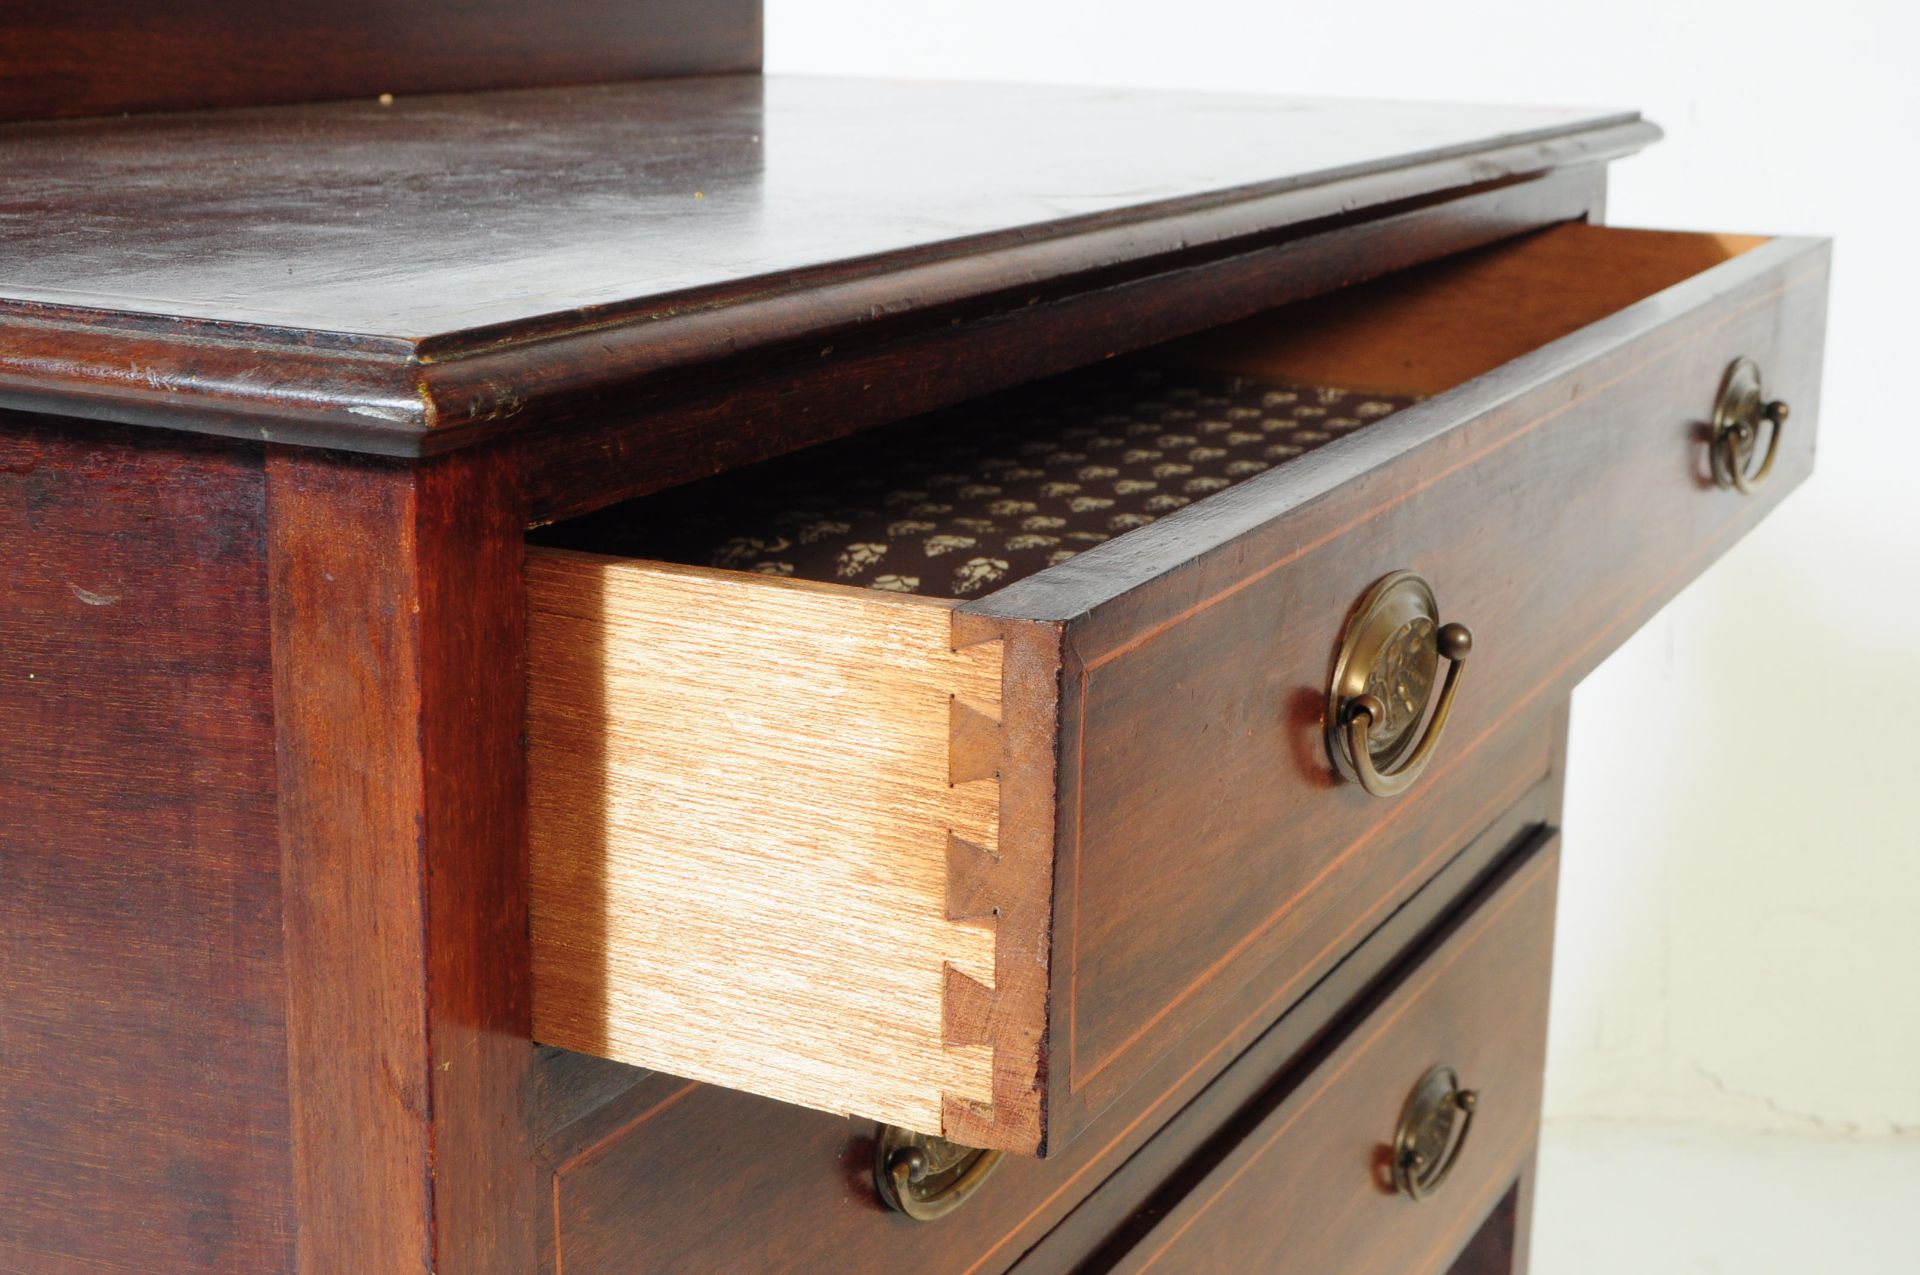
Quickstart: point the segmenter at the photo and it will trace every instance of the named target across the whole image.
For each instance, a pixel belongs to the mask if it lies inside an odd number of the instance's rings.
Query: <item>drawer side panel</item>
[[[945,1103],[992,1104],[992,1047],[950,1031],[948,1000],[987,1001],[995,980],[994,915],[949,916],[949,859],[997,856],[999,788],[990,750],[1000,711],[1000,642],[952,648],[950,606],[919,599],[540,549],[529,554],[531,835],[536,1038],[544,1042],[806,1105],[940,1133]]]

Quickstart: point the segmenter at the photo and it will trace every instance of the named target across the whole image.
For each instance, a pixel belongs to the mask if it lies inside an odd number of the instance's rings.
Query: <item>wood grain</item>
[[[953,706],[998,721],[1002,647],[991,640],[954,648],[951,605],[929,599],[543,550],[530,553],[530,733],[535,1031],[541,1041],[810,1105],[939,1133],[948,1103],[993,1104],[993,1032],[983,1016],[996,977],[994,916],[950,917],[949,856],[999,857],[999,783],[992,775],[951,783]]]
[[[1780,237],[1647,297],[1495,370],[1270,472],[965,606],[969,612],[1051,620],[1107,609],[1091,655],[1137,638],[1127,626],[1148,609],[1163,623],[1238,574],[1232,566],[1256,546],[1236,540],[1262,527],[1274,533],[1283,515],[1301,514],[1287,532],[1310,527],[1317,538],[1376,508],[1389,508],[1427,489],[1426,476],[1466,474],[1482,453],[1470,443],[1479,436],[1521,436],[1568,415],[1567,380],[1580,376],[1588,411],[1622,421],[1636,418],[1612,404],[1623,372],[1672,377],[1659,410],[1666,431],[1680,434],[1681,469],[1702,482],[1708,466],[1699,420],[1710,413],[1723,368],[1708,368],[1717,353],[1744,348],[1766,364],[1777,392],[1817,406],[1831,243],[1820,239]],[[1677,505],[1683,515],[1733,509],[1759,511],[1796,481],[1790,475],[1759,502],[1704,492]],[[1598,450],[1579,463],[1554,464],[1547,471],[1574,487],[1585,474],[1610,472]],[[1107,608],[1124,595],[1146,604],[1157,591],[1143,588],[1165,576],[1180,584],[1148,608]],[[1437,324],[1423,338],[1434,346],[1466,338],[1461,325]],[[1303,338],[1300,332],[1280,322],[1269,328],[1276,343]],[[1413,456],[1423,448],[1432,451],[1419,471]],[[1809,445],[1814,427],[1807,426],[1796,444]],[[1769,332],[1770,324],[1792,325],[1787,334]],[[1658,398],[1663,388],[1651,384],[1642,392]],[[1395,463],[1409,471],[1379,473]],[[1604,430],[1634,439],[1634,431]]]
[[[1019,288],[835,331],[830,359],[818,343],[797,342],[755,357],[720,359],[571,405],[556,398],[550,420],[527,430],[526,464],[531,517],[547,522],[1073,368],[1551,223],[1589,215],[1603,201],[1604,173],[1589,163],[1427,198],[1417,196],[1376,204],[1403,184],[1439,180],[1414,170],[1297,191],[1302,220],[1282,230],[1178,252],[1144,273],[1115,267],[1048,280],[1024,279]],[[449,444],[461,428],[449,417],[431,442]],[[1030,275],[1064,263],[1059,257],[1027,266]],[[875,306],[894,314],[883,296],[887,285],[875,285]],[[917,297],[936,285],[931,279],[911,284]]]
[[[524,1114],[532,1056],[526,933],[526,848],[521,743],[523,590],[517,495],[501,455],[478,452],[416,468],[277,450],[269,456],[269,544],[289,1008],[287,1074],[291,1091],[299,1269],[519,1275],[531,1264],[533,1185]]]
[[[957,611],[958,631],[986,635],[1011,618],[1043,634],[1028,661],[1005,664],[1004,704],[1030,703],[1035,729],[1004,736],[998,768],[990,766],[991,734],[972,713],[947,710],[945,768],[920,799],[938,799],[955,776],[1030,770],[1038,798],[1013,822],[1032,849],[1010,859],[961,835],[946,845],[943,898],[951,919],[1018,904],[1029,956],[988,976],[959,962],[946,987],[948,1042],[1004,1044],[997,1110],[1034,1112],[1035,1149],[1057,1150],[1246,981],[1271,972],[1287,978],[1330,958],[1324,939],[1419,884],[1409,871],[1432,837],[1452,844],[1543,773],[1542,751],[1509,728],[1566,689],[1805,473],[1813,425],[1793,436],[1773,488],[1757,502],[1710,490],[1697,423],[1731,357],[1754,354],[1790,400],[1816,399],[1824,293],[1823,246],[1777,241],[1727,261],[1720,241],[1659,237],[1649,270],[1644,236],[1584,229],[1569,238],[1604,273],[1616,245],[1639,300],[1594,324],[1591,294],[1554,288],[1523,328],[1545,344],[1488,375]],[[700,619],[694,644],[645,627],[741,607],[753,595],[833,601],[806,624],[823,640],[838,625],[851,660],[901,661],[898,651],[866,641],[846,590],[727,576],[727,599],[641,597],[614,623],[582,585],[571,636],[542,644],[558,662],[602,659],[601,646],[648,652],[628,676],[635,688],[712,678],[697,704],[662,716],[636,692],[615,703],[598,664],[543,685],[536,659],[536,692],[569,714],[582,790],[535,793],[559,814],[596,807],[606,739],[629,751],[633,792],[686,785],[698,801],[728,792],[730,812],[774,811],[790,753],[822,754],[816,728],[794,726],[832,696],[754,716],[713,707],[781,655],[779,632],[749,637]],[[1421,571],[1479,636],[1477,661],[1439,760],[1411,793],[1385,804],[1331,775],[1321,734],[1327,661],[1354,600],[1379,576],[1402,566]],[[627,905],[653,917],[685,893],[722,924],[724,891],[675,879],[719,875],[702,851],[679,851]],[[707,1079],[725,1078],[724,1053],[752,1054],[718,1035],[697,1063],[629,1052],[576,1025],[546,1040]],[[732,715],[747,742],[725,745],[724,781],[667,749],[695,721]],[[1440,286],[1419,300],[1424,345],[1440,349],[1482,320]],[[567,896],[592,899],[609,867],[583,851]],[[1004,1129],[973,1128],[957,1102],[941,1120],[977,1144],[1007,1145]],[[1267,324],[1274,349],[1321,332],[1311,318]],[[636,579],[711,580],[713,574],[628,564]],[[589,845],[621,839],[592,826],[536,841]],[[1011,862],[1035,874],[996,895],[982,888]],[[1701,260],[1719,263],[1667,290],[1673,272]],[[872,1115],[875,1109],[814,1094],[814,1104]],[[866,594],[876,614],[898,612],[900,599]],[[571,998],[596,1008],[608,993],[594,984]],[[725,1025],[730,1017],[715,1000],[699,1015]],[[1029,990],[998,1005],[986,988]],[[591,937],[578,969],[599,969]],[[642,748],[618,740],[640,720]]]
[[[1492,935],[1483,908],[1404,981],[1402,955],[1518,832],[1552,815],[1565,688],[1808,471],[1824,317],[1824,245],[1569,228],[1216,336],[1209,357],[1259,357],[1438,393],[1433,402],[1228,496],[968,607],[538,553],[523,578],[523,527],[1599,209],[1602,161],[1655,135],[1633,116],[1227,102],[1225,98],[714,80],[0,128],[9,277],[0,281],[0,405],[428,459],[405,465],[15,417],[0,420],[0,523],[25,550],[0,618],[5,736],[0,897],[0,1267],[428,1271],[451,1275],[888,1265],[950,1271],[1130,1264],[1249,1270],[1369,1254],[1386,1268],[1439,1271],[1499,1200],[1468,1267],[1525,1263],[1526,1133],[1493,1139],[1440,1205],[1358,1224],[1380,1202],[1340,1180],[1420,1021],[1464,1055],[1533,1031],[1540,927]],[[1344,597],[1396,565],[1425,570],[1481,638],[1450,761],[1392,810],[1324,786],[1314,696]],[[117,3],[10,24],[0,38],[47,37],[63,111],[165,103],[139,94],[360,92],[396,55],[289,39],[326,9],[228,32],[222,48],[275,47],[258,61],[74,56],[77,40],[150,22]],[[881,1213],[871,1193],[864,1124],[534,1045],[548,942],[581,1046],[1019,1152],[964,1214],[930,1229]],[[678,0],[652,0],[500,53],[524,15],[462,27],[441,0],[409,0],[380,31],[448,30],[415,72],[567,76],[568,58],[671,57],[642,28]],[[1773,487],[1744,503],[1705,484],[1698,431],[1719,365],[1751,353],[1798,411]],[[680,16],[678,48],[745,49],[733,1]],[[1537,1084],[1539,1061],[1518,1048],[1486,1060],[1502,1094]],[[1120,1047],[1074,1085],[1078,1030]],[[50,84],[0,76],[0,116]],[[231,16],[231,0],[195,0],[174,22]],[[544,571],[577,578],[541,611]]]
[[[263,483],[259,450],[0,413],[0,534],[10,561],[0,581],[0,1164],[0,1268],[10,1272],[289,1269],[295,1232],[286,1063],[285,960],[281,935]]]
[[[738,75],[366,102],[13,126],[0,132],[10,200],[33,204],[46,223],[6,229],[5,298],[181,321],[254,326],[253,339],[296,345],[288,329],[386,339],[442,361],[497,343],[646,315],[709,327],[688,305],[790,294],[786,312],[828,303],[832,286],[932,262],[965,260],[972,275],[1004,265],[993,254],[1018,243],[1135,226],[1132,246],[1104,234],[1099,259],[1074,262],[1084,270],[1169,251],[1169,217],[1203,233],[1180,248],[1274,227],[1271,214],[1308,205],[1274,198],[1337,178],[1398,174],[1373,203],[1539,171],[1654,135],[1633,113],[1037,86]],[[268,273],[254,254],[217,252],[242,227],[282,214]],[[1420,168],[1431,161],[1506,152],[1510,164],[1423,185]],[[172,182],[149,181],[154,150],[163,146]],[[84,193],[64,179],[79,164],[90,172]],[[140,217],[142,235],[99,233]],[[1321,202],[1311,215],[1353,211]],[[37,251],[15,259],[23,235]]]
[[[759,0],[564,0],[535,9],[501,0],[387,0],[376,6],[330,0],[293,6],[257,6],[241,0],[174,0],[163,6],[132,0],[91,0],[81,5],[9,0],[0,5],[0,120],[199,108],[598,81],[701,72],[754,70],[760,61],[761,21]]]
[[[1536,786],[1463,851],[1450,858],[1405,906],[1391,912],[1353,955],[1339,964],[1248,1053],[1248,1061],[1222,1076],[1206,1094],[1206,1101],[1234,1105],[1235,1114],[1228,1122],[1198,1120],[1184,1113],[1114,1173],[1095,1194],[1051,1232],[1018,1265],[1023,1275],[1043,1275],[1098,1266],[1088,1261],[1090,1253],[1105,1253],[1109,1259],[1129,1251],[1168,1200],[1170,1183],[1188,1183],[1263,1118],[1277,1090],[1282,1092],[1323,1049],[1386,991],[1468,911],[1557,835],[1552,781]],[[1265,1067],[1262,1084],[1236,1083],[1251,1080],[1253,1058]],[[1339,1007],[1330,1019],[1315,1019],[1320,1005]]]
[[[1146,1232],[1118,1261],[1093,1266],[1118,1272],[1255,1270],[1315,1275],[1344,1270],[1393,1271],[1416,1275],[1445,1271],[1507,1190],[1536,1141],[1544,1060],[1557,850],[1548,850],[1523,866],[1373,1010],[1290,1085],[1282,1082],[1263,1117],[1187,1183],[1176,1179],[1144,1217]],[[1428,1066],[1445,1063],[1483,1097],[1452,1175],[1438,1193],[1415,1207],[1393,1191],[1388,1173],[1389,1140],[1408,1093]]]
[[[1549,771],[1545,733],[1536,721],[1452,735],[1447,752],[1413,790],[1388,803],[1332,778],[1319,743],[1317,708],[1275,690],[1324,673],[1326,643],[1304,625],[1296,638],[1264,621],[1271,599],[1257,596],[1195,621],[1178,654],[1156,650],[1151,665],[1125,664],[1098,671],[1083,684],[1079,796],[1063,858],[1075,867],[1056,929],[1063,947],[1053,1057],[1067,1097],[1054,1112],[1059,1121],[1083,1120],[1135,1083],[1144,1063],[1208,1020],[1241,983],[1254,978],[1301,978],[1333,957],[1326,945],[1361,917],[1405,899],[1443,857]],[[1320,586],[1294,580],[1286,586],[1310,595]],[[1207,739],[1181,753],[1170,741]],[[1269,675],[1250,679],[1243,670],[1265,666]]]
[[[1406,905],[1363,920],[1331,969],[1304,981],[1264,980],[1240,989],[1211,1030],[1192,1034],[1072,1143],[1048,1158],[1008,1157],[966,1208],[930,1227],[887,1213],[871,1191],[871,1126],[730,1091],[556,1052],[544,1059],[543,1160],[553,1178],[553,1230],[543,1235],[541,1270],[569,1275],[690,1275],[694,1272],[915,1269],[931,1275],[987,1275],[1014,1267],[1039,1272],[1072,1270],[1335,1021],[1502,863],[1535,843],[1550,793],[1539,784],[1464,849],[1447,855]],[[611,1095],[608,1068],[624,1072],[630,1083]]]
[[[1167,365],[1203,367],[1276,379],[1432,396],[1462,384],[1766,243],[1755,236],[1638,230],[1574,222],[1317,299],[1158,350],[1150,357]]]
[[[961,609],[1065,623],[1069,666],[1061,739],[1078,743],[1063,759],[1056,940],[1071,955],[1056,962],[1056,1042],[1074,1042],[1051,1070],[1050,1123],[1062,1136],[1132,1082],[1137,1070],[1184,1032],[1220,982],[1249,976],[1279,950],[1278,900],[1243,883],[1310,878],[1317,907],[1327,899],[1308,864],[1370,856],[1381,804],[1331,779],[1321,739],[1329,655],[1356,597],[1385,572],[1410,567],[1434,582],[1444,612],[1474,629],[1477,655],[1434,769],[1391,817],[1419,821],[1428,802],[1477,780],[1476,744],[1536,703],[1552,703],[1795,485],[1810,468],[1815,422],[1788,436],[1773,483],[1757,500],[1712,488],[1701,430],[1727,363],[1742,354],[1760,359],[1772,392],[1816,410],[1825,306],[1826,246],[1815,242],[1773,241],[1442,395]],[[1436,323],[1425,340],[1444,346],[1454,330]]]
[[[942,1112],[946,1135],[963,1145],[1001,1147],[1041,1155],[1051,1150],[1045,1077],[1051,1064],[1051,1042],[1046,1027],[1053,963],[1054,806],[1057,799],[1057,744],[1061,626],[981,620],[954,614],[953,642],[963,649],[987,647],[999,651],[1000,683],[997,750],[991,762],[999,799],[996,851],[990,856],[967,852],[948,856],[948,916],[959,919],[991,913],[996,935],[990,999],[983,1020],[962,1029],[993,1049],[992,1097],[987,1107],[949,1097]],[[948,1038],[957,1036],[951,1001],[948,1007]]]
[[[1239,256],[1316,222],[1348,224],[1633,151],[1658,135],[1633,115],[1009,86],[711,76],[615,85],[34,124],[0,127],[0,170],[8,173],[0,244],[0,405],[405,456],[438,452],[496,434],[546,427],[592,436],[657,414],[647,403],[699,368],[711,389],[752,368],[828,362],[883,335],[1012,320],[1035,301],[1164,275],[1207,258]],[[1454,248],[1587,211],[1588,203],[1522,215],[1446,218]],[[1450,248],[1415,245],[1355,269],[1366,275]],[[1148,328],[1081,361],[1199,326]],[[828,408],[788,402],[796,431]]]

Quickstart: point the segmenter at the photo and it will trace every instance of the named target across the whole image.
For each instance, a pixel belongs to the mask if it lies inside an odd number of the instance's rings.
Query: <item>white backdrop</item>
[[[1839,238],[1816,477],[1589,680],[1576,697],[1548,1100],[1549,1117],[1677,1119],[1768,1130],[1920,1135],[1920,515],[1920,358],[1909,313],[1920,294],[1912,162],[1920,149],[1920,7],[1887,0],[1813,3],[1647,0],[1562,4],[1403,0],[1299,6],[1249,0],[768,0],[768,71],[1143,85],[1284,93],[1637,107],[1669,131],[1664,143],[1615,167],[1609,220],[1650,227],[1825,234]]]

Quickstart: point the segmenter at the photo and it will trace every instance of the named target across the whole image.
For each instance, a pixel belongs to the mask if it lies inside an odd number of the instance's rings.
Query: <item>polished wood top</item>
[[[1092,217],[1141,216],[1166,203],[1282,188],[1515,140],[1579,131],[1627,117],[1497,108],[1126,93],[1085,89],[722,77],[573,89],[494,93],[300,108],[19,127],[0,133],[0,167],[9,172],[3,292],[10,299],[445,343],[449,333],[665,299],[754,279],[787,287],[793,272],[867,258],[870,268],[906,253],[964,252],[979,235],[1043,235]]]
[[[1632,114],[1011,86],[724,76],[626,84],[4,126],[0,140],[0,404],[253,434],[301,422],[287,437],[406,453],[435,449],[427,434],[524,413],[542,393],[529,343],[593,333],[605,338],[605,375],[635,377],[732,352],[1099,271],[1141,274],[1167,259],[1286,227],[1632,150],[1658,134]],[[503,356],[522,355],[458,401],[421,390],[420,363]]]

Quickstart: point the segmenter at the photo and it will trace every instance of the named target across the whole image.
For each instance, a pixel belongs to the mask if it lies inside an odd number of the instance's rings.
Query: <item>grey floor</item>
[[[1741,1133],[1669,1126],[1598,1123],[1549,1123],[1543,1135],[1534,1227],[1533,1275],[1920,1275],[1920,1138],[1853,1139]]]

